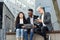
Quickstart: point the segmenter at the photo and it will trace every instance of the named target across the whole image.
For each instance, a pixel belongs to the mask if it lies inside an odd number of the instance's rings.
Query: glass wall
[[[42,6],[45,7],[45,11],[48,12],[50,12],[51,16],[51,18],[54,30],[60,30],[60,27],[58,21],[60,16],[58,17],[57,18],[56,11],[54,8],[53,0],[22,0],[24,1],[20,0],[6,0],[4,1],[5,3],[9,8],[15,17],[17,16],[18,12],[22,11],[23,12],[24,12],[27,18],[28,14],[26,13],[28,13],[28,9],[31,8],[34,10],[34,14],[39,15],[37,11],[36,10],[38,6]],[[59,13],[59,15],[60,15],[60,14]],[[54,21],[53,22],[53,20],[54,20]]]
[[[20,0],[6,0],[4,1],[9,8],[11,10],[15,17],[17,16],[18,12],[22,11],[23,12],[26,14],[27,17],[27,12],[29,8],[32,8],[34,10],[35,8],[35,0],[30,1],[32,0],[22,0],[24,1]],[[35,12],[36,11],[34,11],[34,12]]]

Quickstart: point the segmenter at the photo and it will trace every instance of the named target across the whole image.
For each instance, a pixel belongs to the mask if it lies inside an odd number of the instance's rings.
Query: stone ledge
[[[50,31],[52,32],[47,32],[47,34],[53,34],[60,33],[60,31]],[[17,33],[13,32],[8,32],[5,34],[10,35],[15,35]]]

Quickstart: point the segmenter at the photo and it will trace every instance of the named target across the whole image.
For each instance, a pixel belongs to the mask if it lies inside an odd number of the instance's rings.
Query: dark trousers
[[[48,28],[46,27],[39,27],[41,28],[36,28],[35,31],[37,33],[43,37],[44,37],[44,40],[47,40],[46,35],[46,31],[48,31]]]

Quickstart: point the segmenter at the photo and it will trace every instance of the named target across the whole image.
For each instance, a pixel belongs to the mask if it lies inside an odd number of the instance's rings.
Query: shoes
[[[52,40],[51,39],[50,35],[47,35],[46,39],[48,40]]]

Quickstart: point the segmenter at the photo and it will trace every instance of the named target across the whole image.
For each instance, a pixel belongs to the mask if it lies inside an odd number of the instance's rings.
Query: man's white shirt
[[[33,24],[34,24],[33,21],[33,17],[31,18],[30,16],[30,23]]]
[[[41,18],[43,26],[47,26],[44,24],[44,15],[43,13]],[[40,19],[40,17],[36,18],[39,19]]]

